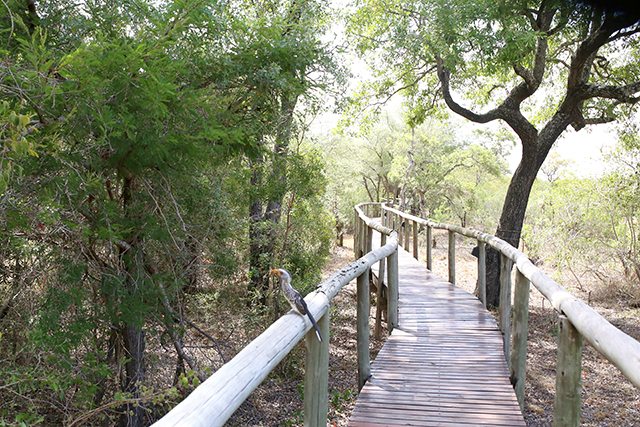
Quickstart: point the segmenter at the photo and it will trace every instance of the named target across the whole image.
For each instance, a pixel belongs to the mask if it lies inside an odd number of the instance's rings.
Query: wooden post
[[[399,296],[398,281],[398,252],[397,250],[387,257],[387,289],[388,293],[387,300],[387,320],[389,333],[391,333],[394,328],[398,326],[398,300]]]
[[[357,210],[355,212],[354,223],[353,242],[354,256],[357,260],[358,256],[358,236],[359,218]]]
[[[403,231],[402,227],[403,223],[403,219],[401,216],[397,215],[398,225],[397,223],[398,243],[401,246],[403,246]]]
[[[479,297],[485,309],[487,307],[486,300],[486,245],[483,241],[478,241],[478,281]]]
[[[410,238],[411,222],[409,219],[405,218],[404,222],[405,226],[404,233],[404,248],[409,254],[411,250],[410,247]]]
[[[580,422],[580,415],[581,403],[580,399],[581,389],[581,361],[583,342],[583,338],[571,323],[564,315],[559,315],[558,346],[558,356],[556,372],[556,392],[554,406],[554,419],[553,423],[554,427],[568,427],[579,426]]]
[[[358,382],[359,390],[361,390],[370,375],[369,342],[369,309],[370,305],[369,296],[369,268],[357,278],[357,350],[358,372]]]
[[[359,250],[360,252],[358,258],[364,256],[364,250],[366,246],[366,223],[361,218],[360,222],[359,235]]]
[[[356,214],[356,225],[354,231],[354,256],[356,259],[359,258],[359,244],[360,244],[359,240],[360,232],[359,233],[360,225],[360,221],[358,216]]]
[[[381,339],[382,327],[382,294],[384,286],[384,283],[386,283],[385,278],[386,258],[381,258],[379,263],[378,280],[378,285],[376,291],[376,309],[375,332],[375,336],[377,340]],[[381,233],[381,238],[380,247],[386,246],[386,238],[387,236],[383,233]]]
[[[414,221],[413,224],[413,257],[417,260],[419,259],[418,246],[418,237],[419,225],[418,223]]]
[[[426,237],[426,265],[427,269],[431,271],[432,269],[432,238],[433,240],[432,232],[432,228],[431,226],[427,226]]]
[[[374,229],[365,224],[366,232],[366,237],[365,250],[364,248],[365,254],[371,252],[372,248],[373,230]]]
[[[510,355],[511,315],[511,270],[513,262],[508,257],[501,253],[500,274],[500,286],[499,309],[499,315],[500,327],[503,337],[503,350],[508,366],[510,363]]]
[[[449,230],[448,233],[448,279],[450,283],[455,284],[455,232]]]
[[[304,397],[304,426],[321,427],[327,426],[328,402],[328,375],[329,353],[329,308],[325,313],[317,322],[324,341],[319,342],[313,328],[305,335],[306,353]]]
[[[513,317],[513,326],[512,330],[513,338],[511,357],[510,379],[515,391],[521,410],[524,411],[524,394],[526,374],[527,341],[528,331],[529,299],[530,281],[518,270],[516,270],[516,276],[514,294]]]

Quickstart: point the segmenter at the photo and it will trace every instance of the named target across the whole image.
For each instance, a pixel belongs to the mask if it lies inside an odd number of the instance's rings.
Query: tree
[[[619,259],[624,271],[624,275],[631,283],[635,283],[635,293],[636,299],[640,294],[640,138],[637,124],[626,127],[621,133],[619,146],[613,154],[612,159],[616,169],[607,176],[603,178],[608,190],[606,199],[609,203],[610,216],[618,219],[617,224],[612,226],[616,251],[615,256]]]
[[[240,0],[217,2],[194,0],[115,2],[98,0],[86,2],[10,0],[0,6],[0,302],[0,377],[13,379],[0,389],[0,399],[11,403],[0,411],[0,423],[62,424],[91,421],[134,426],[152,422],[175,397],[177,386],[203,379],[220,361],[202,357],[200,350],[185,344],[197,329],[224,359],[216,339],[189,320],[203,292],[226,291],[245,277],[254,242],[249,242],[249,212],[258,201],[260,218],[270,223],[267,257],[292,270],[304,285],[317,282],[330,242],[327,212],[317,208],[324,189],[323,164],[315,151],[299,149],[298,105],[312,112],[318,106],[316,93],[329,79],[318,74],[332,64],[319,36],[327,18],[319,1],[259,2]],[[162,351],[175,361],[174,377],[149,375],[158,366],[151,354]],[[251,311],[255,321],[265,320]],[[225,298],[225,308],[235,301]]]
[[[69,5],[65,2],[45,2],[40,16],[33,1],[4,3],[2,19],[10,30],[0,70],[0,93],[5,100],[0,111],[0,141],[2,145],[0,199],[2,291],[7,284],[11,291],[9,299],[3,297],[1,319],[6,317],[18,294],[27,294],[39,306],[23,314],[28,330],[17,330],[13,342],[27,341],[31,355],[47,355],[45,364],[26,364],[26,373],[36,372],[39,379],[35,391],[66,399],[68,389],[76,411],[102,406],[113,369],[121,397],[112,389],[112,399],[123,401],[119,408],[121,425],[143,426],[149,416],[144,408],[148,336],[167,335],[176,353],[176,378],[186,371],[185,364],[201,379],[205,374],[183,346],[185,320],[180,298],[197,270],[194,258],[203,253],[215,255],[207,246],[223,248],[226,218],[219,214],[226,199],[214,197],[219,175],[213,172],[240,152],[251,151],[253,129],[243,124],[241,115],[229,114],[231,93],[219,89],[222,78],[211,71],[219,60],[220,24],[210,19],[216,9],[199,1],[122,4],[94,2]]]
[[[509,185],[495,235],[514,245],[518,245],[532,185],[552,146],[570,125],[577,131],[589,125],[611,122],[624,115],[640,100],[640,71],[637,66],[640,42],[640,25],[636,17],[615,10],[565,1],[487,1],[483,0],[407,1],[368,0],[361,2],[350,23],[351,32],[358,37],[359,50],[372,54],[371,64],[379,77],[364,92],[380,97],[403,90],[415,112],[414,117],[424,117],[431,108],[443,102],[449,110],[475,123],[503,122],[517,135],[522,147],[522,157]],[[493,251],[488,254],[487,279],[487,302],[496,307],[499,299],[499,256]],[[475,108],[494,105],[480,114]],[[474,107],[463,106],[464,102],[474,103]]]
[[[443,123],[430,120],[412,128],[388,117],[358,137],[343,135],[338,139],[334,137],[323,142],[322,146],[325,154],[328,171],[330,199],[328,203],[342,222],[348,223],[353,216],[353,205],[365,199],[374,202],[398,199],[402,209],[409,210],[418,215],[436,217],[440,220],[454,220],[462,223],[473,222],[481,210],[480,199],[476,193],[485,189],[488,182],[506,171],[506,166],[496,151],[479,144],[461,140],[450,123]]]
[[[235,54],[241,60],[238,64],[238,73],[229,79],[230,86],[241,86],[244,90],[240,104],[257,123],[256,130],[257,150],[249,159],[251,170],[250,185],[253,189],[249,212],[249,240],[250,244],[249,271],[250,279],[249,292],[264,304],[269,285],[268,271],[272,266],[278,237],[277,228],[282,216],[284,198],[290,187],[287,182],[287,166],[290,153],[289,145],[301,127],[296,115],[303,100],[313,110],[314,93],[327,86],[329,78],[335,67],[327,46],[320,41],[320,37],[327,23],[327,13],[322,3],[314,0],[293,0],[285,2],[268,1],[259,8],[253,6],[247,8],[249,19],[245,31],[245,38],[239,41]]]

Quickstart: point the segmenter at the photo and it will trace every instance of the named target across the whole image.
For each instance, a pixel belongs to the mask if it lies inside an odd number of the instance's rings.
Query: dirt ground
[[[526,401],[525,418],[528,426],[550,426],[552,421],[555,380],[557,315],[540,293],[532,287],[530,298],[529,349],[527,358]],[[586,342],[583,355],[582,426],[640,426],[640,392]],[[250,397],[229,422],[228,426],[302,426],[304,354],[304,347],[301,343]],[[357,396],[355,280],[336,297],[331,313],[331,324],[329,386],[329,426],[345,426]],[[640,339],[640,310],[615,301],[593,298],[590,304],[614,325],[635,338]],[[458,240],[456,246],[456,277],[459,286],[470,292],[474,291],[477,272],[477,260],[470,253],[475,243],[470,240]],[[325,270],[325,277],[353,260],[352,239],[345,239],[345,247],[336,247]],[[442,277],[447,277],[447,234],[435,233],[436,245],[433,251],[435,272]],[[560,282],[575,295],[586,300],[592,295],[573,286],[568,282]],[[383,344],[372,337],[372,360]],[[595,295],[606,294],[593,287]]]

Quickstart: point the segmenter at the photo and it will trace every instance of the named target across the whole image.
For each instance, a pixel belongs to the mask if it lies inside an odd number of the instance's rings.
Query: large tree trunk
[[[530,193],[537,174],[547,154],[525,149],[521,161],[512,178],[506,194],[497,230],[495,235],[513,246],[518,247]],[[499,278],[500,272],[500,257],[498,252],[489,248],[486,255],[486,288],[487,306],[494,307],[499,306],[500,284]]]
[[[140,387],[145,377],[144,353],[145,347],[145,336],[142,328],[143,320],[136,322],[131,320],[123,323],[120,331],[124,345],[126,361],[125,366],[125,377],[123,387],[123,391],[130,394],[133,399],[140,399]],[[122,273],[125,277],[126,293],[136,299],[140,291],[141,279],[144,275],[144,263],[143,254],[140,247],[142,238],[135,229],[127,238],[125,244],[121,244],[120,251],[123,268]],[[120,420],[120,427],[140,427],[144,425],[144,413],[143,405],[139,402],[126,404]],[[125,217],[132,219],[139,214],[132,203],[133,195],[135,191],[135,180],[133,176],[128,176],[123,180],[122,203]]]
[[[145,341],[144,332],[140,326],[131,323],[125,325],[121,332],[123,337],[127,360],[125,367],[126,377],[124,387],[124,391],[131,394],[132,399],[140,399],[140,386],[144,379],[145,375],[144,357]],[[121,427],[140,427],[144,425],[144,409],[142,404],[128,404],[124,407],[125,411],[120,421]]]

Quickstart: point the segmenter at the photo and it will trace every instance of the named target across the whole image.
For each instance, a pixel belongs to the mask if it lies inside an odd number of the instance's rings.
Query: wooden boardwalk
[[[479,300],[465,291],[439,278],[427,270],[423,263],[416,260],[407,252],[399,247],[399,327],[394,330],[372,364],[372,376],[362,389],[349,422],[351,427],[415,426],[525,426],[509,377],[508,370],[502,350],[502,337],[495,320],[482,306]]]

